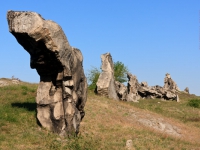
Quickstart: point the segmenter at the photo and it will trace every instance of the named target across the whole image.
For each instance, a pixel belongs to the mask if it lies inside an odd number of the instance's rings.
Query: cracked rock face
[[[96,89],[96,93],[100,95],[101,95],[118,100],[118,98],[115,87],[114,69],[114,67],[112,59],[112,55],[111,57],[110,53],[106,53],[106,54],[101,55],[102,64],[101,69],[102,69],[102,73],[100,75],[96,84],[97,85]]]
[[[177,100],[175,101],[179,102],[179,98],[177,94],[175,93],[176,91],[172,89],[163,88],[163,87],[157,85],[155,86],[150,87],[147,82],[141,82],[141,84],[139,84],[139,83],[136,76],[129,73],[128,72],[127,76],[129,80],[128,83],[128,88],[127,86],[128,91],[127,93],[126,100],[129,101],[138,102],[138,100],[142,98],[143,99],[147,99],[145,98],[151,99],[160,98],[164,100]]]
[[[176,91],[180,91],[180,90],[177,85],[172,79],[170,75],[170,74],[167,73],[164,79],[164,87],[162,87],[168,90],[171,90],[175,92]]]
[[[36,104],[37,102],[37,118],[43,127],[49,130],[57,133],[64,136],[78,133],[79,129],[80,123],[85,114],[84,109],[87,97],[87,84],[82,65],[83,58],[81,52],[77,49],[70,46],[68,41],[62,29],[59,25],[52,21],[43,19],[40,15],[34,12],[14,11],[8,11],[7,16],[8,23],[9,27],[9,31],[11,32],[18,42],[30,55],[30,66],[32,69],[36,69],[40,77],[40,82],[37,91]]]
[[[120,100],[125,101],[126,101],[127,91],[127,87],[123,84],[118,81],[115,81],[115,84],[117,95],[118,96]]]
[[[140,97],[138,93],[138,90],[139,86],[140,86],[136,76],[129,73],[127,73],[128,83],[127,90],[128,88],[128,93],[126,99],[128,101],[139,102],[137,101],[141,98]]]

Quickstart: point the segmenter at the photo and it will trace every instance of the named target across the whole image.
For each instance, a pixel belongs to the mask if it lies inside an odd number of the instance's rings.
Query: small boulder
[[[189,94],[189,88],[187,86],[184,90],[184,92]]]
[[[129,150],[133,150],[133,141],[131,140],[127,140],[126,143],[126,149]]]

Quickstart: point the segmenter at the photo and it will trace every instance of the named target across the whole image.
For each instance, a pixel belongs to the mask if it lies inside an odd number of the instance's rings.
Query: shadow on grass
[[[12,107],[23,108],[29,111],[36,111],[36,103],[26,102],[21,103],[17,102],[18,103],[12,103],[11,105]]]
[[[21,103],[17,102],[15,103],[11,103],[11,106],[14,107],[19,108],[23,108],[29,111],[35,111],[35,113],[36,123],[40,126],[42,126],[36,116],[37,116],[36,105],[37,107],[36,103],[26,102]]]

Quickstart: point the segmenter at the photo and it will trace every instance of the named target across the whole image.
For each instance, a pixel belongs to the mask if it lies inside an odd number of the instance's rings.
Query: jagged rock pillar
[[[110,53],[106,53],[106,54],[101,55],[102,64],[101,69],[102,69],[102,73],[100,75],[96,84],[97,85],[96,88],[96,93],[100,95],[106,96],[110,98],[116,99],[117,100],[119,99],[116,92],[115,85],[114,71],[114,67],[112,59],[112,55],[111,57]]]
[[[82,65],[83,58],[81,52],[77,49],[70,46],[66,37],[60,26],[54,22],[49,20],[45,20],[38,14],[34,12],[8,11],[7,16],[8,23],[9,27],[9,31],[14,35],[17,40],[30,55],[30,65],[32,69],[36,69],[40,77],[40,82],[37,91],[36,104],[37,102],[37,118],[42,126],[63,136],[70,135],[78,133],[79,129],[80,123],[85,114],[84,109],[87,97],[87,82],[84,73]]]
[[[137,101],[141,98],[140,97],[138,93],[138,90],[139,86],[140,86],[136,76],[129,73],[127,73],[128,82],[128,86],[127,87],[128,91],[127,98],[126,97],[127,101],[128,101],[139,102]]]
[[[175,82],[176,81],[173,81],[170,75],[171,74],[166,73],[164,80],[164,85],[163,89],[166,90],[164,98],[168,100],[168,99],[177,100],[175,101],[180,102],[179,96],[175,93],[178,91],[180,91],[180,90]]]
[[[172,79],[170,75],[170,74],[167,73],[165,76],[164,81],[164,87],[163,88],[175,91],[180,91],[180,90],[177,85]]]

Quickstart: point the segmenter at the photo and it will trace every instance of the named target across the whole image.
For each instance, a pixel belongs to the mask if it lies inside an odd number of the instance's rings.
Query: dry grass
[[[81,130],[81,134],[84,135],[84,134],[91,135],[99,142],[99,147],[102,147],[102,149],[108,148],[115,149],[124,149],[125,144],[126,140],[131,139],[133,140],[134,147],[137,149],[192,149],[190,148],[198,149],[200,145],[199,141],[200,135],[199,136],[200,129],[192,125],[192,131],[191,129],[191,125],[188,125],[175,118],[171,117],[165,117],[163,114],[157,113],[153,110],[148,110],[147,108],[142,110],[136,107],[143,104],[121,102],[97,96],[90,92],[87,104],[86,109],[87,114],[82,123]],[[181,138],[174,137],[156,130],[150,127],[146,127],[133,118],[133,114],[144,118],[147,114],[155,117],[156,118],[161,118],[167,122],[173,125],[178,127],[181,131]],[[178,103],[170,101],[171,105],[177,105],[174,107],[179,107]],[[161,104],[156,102],[159,100],[155,100],[155,104]],[[151,101],[146,101],[147,104]],[[165,113],[170,113],[166,111]]]
[[[193,96],[182,93],[180,94],[181,102],[177,103],[173,101],[165,102],[158,100],[143,100],[138,103],[130,103],[118,101],[97,96],[90,91],[88,91],[88,100],[85,107],[86,115],[81,124],[80,132],[77,138],[65,139],[49,132],[39,127],[36,122],[36,111],[35,98],[37,85],[35,84],[22,83],[21,85],[13,85],[5,87],[0,87],[0,145],[0,149],[4,150],[17,149],[21,150],[24,149],[56,149],[60,150],[68,149],[73,150],[89,149],[93,150],[98,149],[117,149],[115,150],[125,149],[125,142],[130,139],[133,140],[133,145],[136,150],[142,149],[163,150],[184,150],[191,149],[198,150],[200,143],[198,140],[200,137],[200,124],[199,120],[200,114],[200,109],[190,107],[187,105],[187,101],[192,98],[198,98],[193,95]],[[181,133],[181,137],[176,137],[143,125],[135,119],[135,115],[142,118],[145,118],[149,116],[153,118],[161,118],[165,121],[179,128]]]

